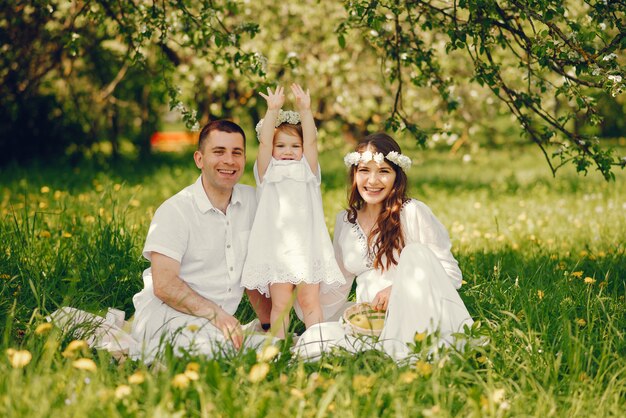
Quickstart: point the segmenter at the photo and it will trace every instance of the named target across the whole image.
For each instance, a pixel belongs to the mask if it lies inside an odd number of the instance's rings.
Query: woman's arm
[[[259,93],[267,102],[268,108],[261,127],[259,139],[260,144],[257,156],[257,167],[259,179],[262,180],[271,160],[273,147],[273,143],[275,128],[275,124],[285,99],[283,87],[278,86],[274,92],[268,87],[267,94]]]
[[[428,206],[423,203],[416,200],[413,200],[404,207],[405,212],[406,236],[407,244],[413,242],[418,242],[427,245],[439,260],[455,288],[460,288],[462,283],[462,273],[456,260],[451,251],[451,241],[445,226],[438,220]]]
[[[317,133],[314,120],[311,109],[311,103],[310,94],[308,90],[305,92],[300,85],[293,83],[291,88],[296,100],[296,107],[300,116],[303,134],[303,149],[304,155],[313,173],[317,175],[318,168]]]

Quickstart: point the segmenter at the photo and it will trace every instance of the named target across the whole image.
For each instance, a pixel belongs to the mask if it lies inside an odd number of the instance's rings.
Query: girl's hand
[[[300,85],[294,83],[291,85],[291,89],[294,95],[296,103],[296,107],[299,111],[303,111],[310,110],[311,104],[311,100],[309,90],[305,92]]]
[[[378,292],[374,298],[371,303],[372,308],[378,311],[387,311],[392,286],[388,286],[388,287]]]
[[[267,90],[268,94],[266,95],[260,91],[259,93],[266,101],[268,106],[268,110],[277,110],[281,109],[284,103],[285,99],[284,92],[284,88],[278,85],[273,93],[270,87]]]

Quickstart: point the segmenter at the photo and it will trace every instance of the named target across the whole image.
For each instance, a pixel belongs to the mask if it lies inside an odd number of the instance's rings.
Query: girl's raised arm
[[[275,129],[275,124],[285,99],[284,94],[284,88],[278,85],[273,93],[270,87],[267,91],[268,94],[259,93],[267,102],[268,108],[261,127],[259,141],[260,143],[257,158],[257,168],[260,180],[262,180],[271,160],[273,147],[273,141]]]
[[[318,168],[317,133],[314,120],[311,109],[311,101],[310,94],[308,90],[305,92],[300,85],[295,83],[290,86],[296,100],[296,107],[300,116],[303,134],[303,153],[313,173],[317,175]]]

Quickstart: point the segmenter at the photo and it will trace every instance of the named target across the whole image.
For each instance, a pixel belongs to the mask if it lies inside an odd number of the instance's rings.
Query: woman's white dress
[[[413,342],[416,333],[440,331],[440,344],[454,345],[453,333],[462,332],[464,324],[470,326],[473,322],[456,289],[461,288],[462,274],[450,250],[451,244],[447,231],[425,204],[414,199],[405,203],[401,212],[401,225],[405,240],[405,246],[401,253],[398,264],[384,272],[373,268],[366,236],[358,223],[353,224],[348,221],[346,210],[338,214],[334,234],[334,247],[337,261],[347,280],[347,284],[320,297],[326,316],[331,317],[333,310],[343,309],[353,279],[357,280],[356,295],[357,302],[371,302],[379,291],[392,286],[384,328],[375,347],[384,351],[395,359],[401,360],[411,354],[407,343]],[[344,325],[339,322],[326,322],[310,328],[301,336],[294,350],[304,357],[314,357],[334,347],[340,347],[353,351],[364,350],[363,341],[348,334]]]
[[[242,286],[251,289],[257,289],[268,296],[269,285],[275,283],[309,284],[324,283],[326,292],[345,283],[344,277],[336,262],[333,249],[324,218],[320,188],[321,178],[319,167],[316,175],[312,171],[304,156],[301,160],[277,160],[272,158],[261,182],[255,163],[254,170],[257,187],[258,206],[249,239],[247,256],[242,275]]]

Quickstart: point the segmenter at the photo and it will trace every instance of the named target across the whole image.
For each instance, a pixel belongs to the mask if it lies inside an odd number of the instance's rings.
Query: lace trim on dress
[[[247,266],[246,270],[245,279],[241,285],[249,289],[255,289],[269,297],[269,285],[276,283],[290,283],[296,285],[301,283],[312,284],[324,283],[329,286],[325,292],[345,284],[345,279],[336,265],[336,260],[332,257],[325,261],[317,260],[312,263],[310,270],[304,269],[297,271],[291,266],[287,267],[283,265],[267,264],[259,264],[252,266]]]
[[[359,224],[355,221],[352,225],[352,230],[357,236],[358,241],[362,249],[362,251],[365,257],[366,263],[367,268],[373,268],[374,255],[370,248],[368,247],[367,242],[367,238]]]

